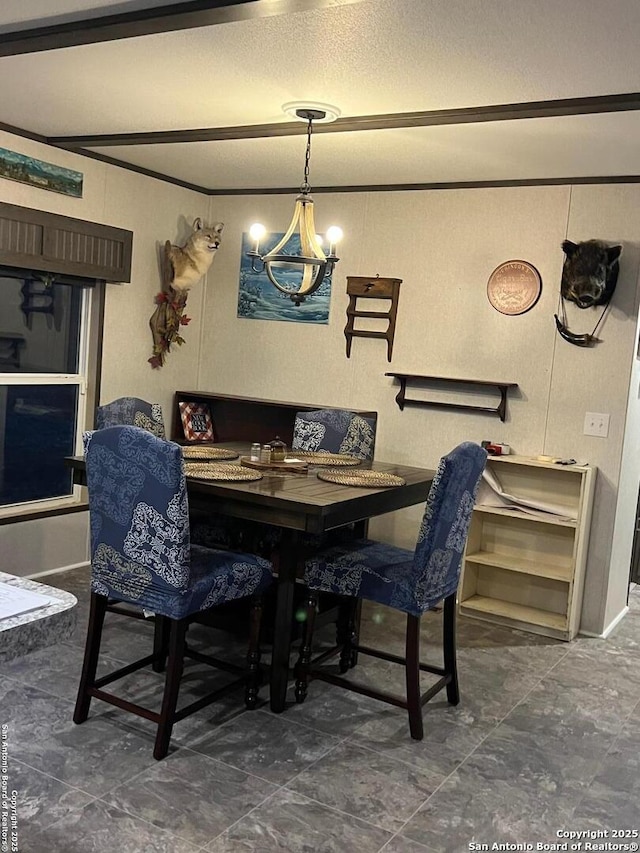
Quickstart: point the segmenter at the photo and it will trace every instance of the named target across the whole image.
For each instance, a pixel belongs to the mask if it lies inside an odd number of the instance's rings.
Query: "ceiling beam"
[[[503,180],[432,182],[405,184],[386,184],[325,186],[313,187],[313,194],[328,193],[410,192],[421,191],[464,189],[525,187],[540,186],[578,185],[629,184],[640,183],[640,175],[612,175],[610,176],[574,176],[545,178],[501,179]],[[299,192],[299,187],[277,188],[230,189],[212,189],[204,190],[208,196],[274,195],[287,194],[294,195]]]
[[[640,183],[640,175],[610,175],[608,176],[573,176],[549,178],[512,179],[459,182],[439,182],[404,184],[349,185],[337,186],[314,186],[314,193],[386,192],[514,187],[568,185],[629,184]],[[101,153],[79,149],[74,153],[169,183],[211,196],[295,194],[299,192],[299,187],[245,188],[229,188],[215,189],[201,185],[197,185],[117,159]],[[46,138],[25,130],[0,122],[0,130],[46,143]]]
[[[354,4],[365,0],[187,0],[187,2],[85,19],[68,21],[61,23],[0,33],[0,57],[25,54],[176,31],[300,12]]]
[[[350,132],[477,123],[640,110],[640,93],[625,93],[610,95],[452,109],[339,118],[331,123],[314,125],[314,134]],[[306,133],[306,124],[298,121],[256,125],[96,135],[49,137],[47,142],[65,148],[171,144],[180,143],[221,141],[302,135]]]

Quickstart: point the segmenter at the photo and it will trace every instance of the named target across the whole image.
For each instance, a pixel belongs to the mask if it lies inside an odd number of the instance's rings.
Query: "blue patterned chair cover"
[[[165,438],[165,429],[161,406],[157,403],[150,403],[136,397],[121,397],[107,404],[98,407],[96,411],[96,429],[102,429],[113,426],[126,425],[134,425],[146,430],[160,438]]]
[[[373,459],[374,451],[376,424],[375,420],[349,411],[337,409],[324,409],[310,412],[298,412],[295,417],[292,449],[308,451],[324,450],[328,452],[351,455],[367,461]]]
[[[371,600],[416,616],[420,615],[454,592],[458,586],[463,555],[476,494],[487,456],[486,451],[476,444],[465,441],[441,460],[429,493],[415,551],[367,539],[363,539],[329,548],[305,562],[305,581],[311,589]]]
[[[178,445],[158,438],[138,427],[119,426],[94,431],[87,446],[86,463],[91,528],[92,590],[101,595],[133,604],[174,619],[180,619],[224,602],[261,592],[273,581],[269,561],[250,554],[214,550],[190,544],[189,514],[182,453]]]

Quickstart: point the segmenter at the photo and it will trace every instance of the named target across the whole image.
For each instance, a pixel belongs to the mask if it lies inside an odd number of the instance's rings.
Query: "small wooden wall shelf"
[[[344,330],[346,341],[346,356],[350,357],[353,337],[359,337],[385,339],[387,343],[387,360],[391,362],[393,343],[398,305],[399,289],[402,280],[393,278],[347,276],[347,293],[350,299],[347,309],[347,323]],[[384,319],[388,321],[388,326],[385,331],[363,330],[354,329],[355,318],[365,318]],[[390,306],[388,311],[381,311],[359,310],[357,306],[357,299],[373,299],[390,299]]]
[[[517,388],[519,384],[494,381],[418,375],[405,373],[385,373],[385,375],[398,379],[400,387],[395,399],[401,411],[407,405],[441,408],[454,408],[460,410],[486,413],[497,415],[504,423],[506,416],[507,393],[509,388]],[[428,384],[434,383],[483,388],[495,388],[500,394],[500,402],[496,407],[472,405],[454,402],[438,401],[429,401],[406,398],[406,386],[408,382]]]

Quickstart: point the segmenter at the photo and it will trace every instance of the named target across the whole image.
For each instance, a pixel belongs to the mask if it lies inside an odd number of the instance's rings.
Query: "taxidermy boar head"
[[[600,240],[591,240],[577,244],[567,240],[563,242],[562,247],[566,256],[563,267],[561,283],[561,294],[563,298],[573,302],[581,309],[608,304],[616,287],[619,267],[618,260],[622,250],[622,245],[609,246]]]

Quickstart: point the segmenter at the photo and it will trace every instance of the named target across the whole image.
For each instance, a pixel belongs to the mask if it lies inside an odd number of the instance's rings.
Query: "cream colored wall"
[[[166,422],[170,420],[173,391],[178,387],[190,387],[196,380],[201,319],[205,285],[199,284],[189,296],[187,314],[193,319],[183,334],[188,343],[178,354],[171,353],[163,369],[153,371],[147,361],[152,352],[152,339],[147,322],[154,310],[154,298],[161,286],[159,252],[166,239],[182,244],[189,235],[195,217],[206,218],[209,199],[201,194],[119,168],[6,133],[0,132],[0,146],[62,166],[78,170],[84,173],[83,196],[80,200],[0,178],[0,200],[11,203],[124,228],[134,232],[131,284],[109,284],[106,291],[104,344],[100,402],[107,402],[119,396],[136,396],[162,404]]]
[[[624,606],[630,554],[629,531],[620,532],[615,565],[609,568],[629,380],[636,328],[639,224],[633,212],[640,202],[640,187],[534,187],[398,193],[317,194],[316,224],[320,232],[335,221],[346,232],[335,273],[329,326],[237,319],[236,307],[242,231],[259,219],[271,230],[284,230],[293,209],[289,196],[212,197],[209,218],[225,221],[225,237],[207,293],[200,389],[379,411],[376,458],[433,466],[444,452],[460,441],[489,439],[509,443],[516,453],[573,456],[601,468],[586,584],[582,629],[599,633]],[[561,244],[565,237],[579,241],[593,237],[626,243],[613,308],[602,329],[603,344],[585,351],[558,338],[554,323],[563,258]],[[397,409],[394,383],[383,374],[392,371],[516,382],[520,388],[509,402],[507,423],[486,415],[422,408]],[[355,338],[350,359],[345,355],[346,275],[376,275],[402,278],[393,360],[388,365],[385,342]],[[510,317],[493,310],[486,297],[486,282],[495,266],[508,259],[526,259],[540,271],[544,287],[538,304],[525,315]],[[414,544],[421,510],[416,509],[378,519],[371,525],[373,533],[403,545]],[[607,440],[582,436],[585,411],[609,412],[612,427]],[[583,312],[571,329],[591,331],[595,312]]]
[[[258,218],[273,230],[282,230],[292,214],[291,196],[206,197],[183,189],[2,132],[0,146],[84,172],[84,198],[75,199],[0,179],[0,200],[126,228],[134,232],[132,284],[107,287],[101,402],[129,394],[160,402],[169,423],[173,390],[192,388],[329,405],[376,409],[379,413],[377,458],[433,466],[444,452],[460,440],[488,438],[509,443],[517,453],[574,456],[600,468],[581,628],[599,634],[624,607],[639,470],[639,375],[635,357],[640,226],[636,214],[640,201],[639,186],[506,188],[438,192],[325,194],[316,196],[318,230],[336,222],[346,231],[334,284],[329,325],[310,325],[237,319],[236,306],[242,231]],[[601,334],[603,343],[590,351],[572,347],[557,336],[553,324],[563,257],[560,245],[565,236],[578,241],[593,237],[625,243],[616,297]],[[206,281],[189,296],[187,344],[170,355],[162,370],[153,372],[146,361],[152,351],[148,322],[160,283],[158,251],[165,238],[182,244],[196,215],[225,223],[224,241]],[[422,408],[398,409],[394,401],[397,386],[383,374],[393,371],[517,382],[520,390],[510,399],[507,423],[487,416]],[[350,360],[345,354],[346,275],[376,275],[403,278],[393,359],[388,365],[385,342],[355,338]],[[499,263],[516,257],[529,261],[539,269],[544,283],[541,299],[531,312],[512,318],[497,313],[486,300],[486,278]],[[375,520],[371,532],[405,546],[414,542],[421,511],[417,508]],[[582,429],[585,411],[609,412],[612,423],[608,439],[585,438]],[[31,535],[45,543],[60,524],[47,520],[29,522]],[[583,312],[570,322],[573,330],[590,331],[592,312]],[[72,564],[86,558],[86,544],[78,540],[78,551],[63,557]],[[21,575],[43,570],[40,560],[21,567]],[[623,436],[627,417],[631,426],[621,470]],[[627,411],[629,381],[633,391]]]
[[[136,396],[162,404],[166,424],[170,425],[173,391],[195,385],[199,358],[199,342],[205,284],[198,285],[189,297],[187,314],[193,319],[183,334],[188,344],[169,356],[165,367],[153,371],[147,361],[153,348],[148,321],[154,309],[154,298],[161,285],[158,252],[165,239],[181,243],[187,238],[195,217],[206,217],[209,200],[204,195],[0,131],[0,146],[84,173],[83,196],[80,200],[0,178],[0,201],[129,229],[134,233],[131,284],[107,284],[100,401],[107,402],[119,396]],[[66,536],[70,524],[86,527],[86,513],[59,519],[51,518],[0,527],[1,570],[22,575],[36,573],[50,567],[79,563],[87,559],[86,535]],[[50,543],[65,538],[72,546],[48,550],[46,559],[37,547],[31,548],[17,561],[9,537],[28,528],[32,542]]]

